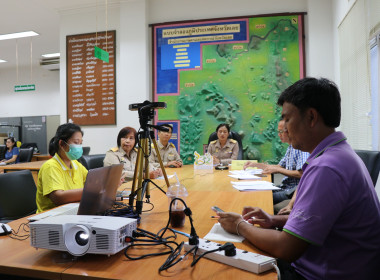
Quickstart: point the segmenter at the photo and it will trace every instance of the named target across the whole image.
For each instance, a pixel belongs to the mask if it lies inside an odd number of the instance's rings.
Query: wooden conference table
[[[46,161],[47,160],[42,160],[44,161],[37,161],[21,163],[5,165],[6,166],[0,166],[0,170],[2,170],[5,172],[4,173],[17,171],[24,170],[30,170],[33,176],[35,183],[37,184],[38,177],[38,173],[41,167]]]
[[[0,236],[0,274],[9,274],[43,279],[162,279],[166,278],[177,279],[278,279],[274,270],[258,275],[203,258],[192,269],[190,266],[192,255],[186,260],[159,274],[158,269],[163,263],[167,256],[162,256],[133,261],[127,260],[122,251],[110,257],[103,255],[90,255],[74,258],[63,252],[41,249],[37,250],[30,246],[30,240],[18,241],[5,236]],[[240,192],[232,188],[228,171],[215,171],[211,174],[195,175],[192,166],[186,166],[180,169],[166,169],[169,175],[177,172],[179,179],[186,187],[189,194],[187,202],[192,211],[195,229],[201,238],[208,233],[216,221],[209,217],[214,214],[210,207],[216,205],[226,211],[241,212],[242,208],[247,205],[258,206],[271,213],[273,212],[272,195],[271,191]],[[142,213],[140,228],[154,232],[166,226],[168,218],[168,198],[161,192],[151,186],[151,201],[154,205],[153,211]],[[265,254],[246,241],[234,244],[239,248],[262,254]],[[12,228],[16,230],[20,224],[27,222],[26,217],[9,223]],[[142,249],[136,249],[130,252],[136,255],[145,254],[149,251]],[[184,227],[179,230],[189,233],[191,228],[187,219]],[[156,180],[157,184],[166,190],[165,181]],[[187,241],[186,237],[179,235],[175,241]],[[121,186],[122,190],[130,186],[130,183]],[[144,210],[151,209],[150,205],[144,205]],[[173,177],[170,182],[176,182]],[[149,252],[156,250],[150,248]]]

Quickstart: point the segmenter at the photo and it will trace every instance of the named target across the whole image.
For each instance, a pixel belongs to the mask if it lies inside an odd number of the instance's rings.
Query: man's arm
[[[276,216],[268,214],[259,208],[251,207],[246,207],[243,211],[243,218],[241,215],[234,213],[218,213],[221,226],[228,232],[241,235],[258,248],[268,253],[277,258],[280,258],[292,262],[300,257],[307,248],[309,243],[286,232],[274,230],[273,227],[282,227],[286,222],[288,216]],[[262,228],[257,228],[249,223],[259,224]]]
[[[263,173],[266,174],[278,173],[282,174],[286,176],[295,178],[300,179],[302,175],[302,170],[289,170],[279,165],[266,165],[265,169],[263,169]]]
[[[298,188],[297,188],[294,193],[290,201],[287,206],[279,210],[278,215],[289,215],[293,207],[295,201]]]
[[[268,229],[258,228],[249,224],[245,222],[241,222],[239,226],[239,234],[245,237],[247,240],[260,249],[268,253],[274,257],[282,259],[287,261],[292,262],[298,259],[306,250],[309,244],[305,241],[288,233],[283,231],[279,231],[272,229]]]

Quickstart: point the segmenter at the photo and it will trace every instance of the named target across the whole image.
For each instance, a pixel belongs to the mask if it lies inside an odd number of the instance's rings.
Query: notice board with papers
[[[109,31],[93,33],[66,36],[67,80],[67,120],[72,121],[79,125],[101,125],[116,124],[116,67],[115,63],[116,31]],[[109,53],[109,63],[104,62],[94,56],[94,49],[95,45]]]

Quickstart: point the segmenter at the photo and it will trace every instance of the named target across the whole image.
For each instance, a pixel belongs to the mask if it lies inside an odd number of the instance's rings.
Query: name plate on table
[[[212,154],[206,153],[205,155],[201,156],[196,152],[194,152],[195,157],[194,160],[194,173],[213,173],[213,157],[210,155]]]

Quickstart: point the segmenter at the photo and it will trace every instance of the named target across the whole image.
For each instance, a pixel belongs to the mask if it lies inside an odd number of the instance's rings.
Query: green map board
[[[154,79],[153,83],[154,101],[167,102],[167,109],[157,110],[155,121],[159,123],[166,122],[171,123],[177,128],[174,143],[180,152],[181,157],[187,165],[193,163],[194,151],[203,152],[203,147],[208,141],[208,137],[220,123],[228,123],[232,130],[239,133],[243,140],[244,159],[255,159],[277,164],[284,154],[287,146],[281,143],[277,134],[277,124],[281,115],[281,108],[276,105],[278,97],[283,90],[296,81],[305,76],[304,55],[303,14],[286,14],[284,15],[252,16],[235,18],[159,24],[154,25],[153,39],[154,45]]]

